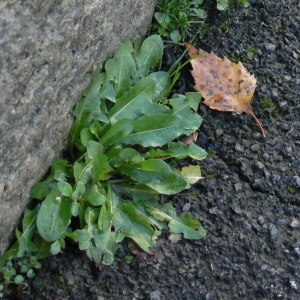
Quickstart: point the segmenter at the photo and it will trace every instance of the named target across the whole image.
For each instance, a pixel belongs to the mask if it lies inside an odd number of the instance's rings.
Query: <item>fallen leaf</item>
[[[230,111],[240,113],[245,112],[251,115],[255,120],[259,126],[264,137],[265,137],[265,132],[260,122],[255,115],[251,106],[251,100],[255,90],[256,84],[256,78],[248,72],[240,62],[236,64],[228,60],[226,57],[220,58],[213,53],[208,53],[200,49],[200,51],[190,44],[185,43],[189,55],[192,59],[191,62],[193,69],[191,73],[194,78],[196,84],[194,87],[195,90],[201,93],[205,100],[203,103],[213,109],[221,111]]]
[[[197,132],[193,132],[193,133],[189,135],[185,135],[181,136],[179,140],[183,143],[187,145],[189,145],[196,142],[197,140],[198,134]]]

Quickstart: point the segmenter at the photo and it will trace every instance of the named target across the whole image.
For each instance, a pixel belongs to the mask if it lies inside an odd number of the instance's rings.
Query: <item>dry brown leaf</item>
[[[265,135],[264,130],[260,122],[255,115],[251,106],[251,100],[255,90],[256,84],[256,78],[248,72],[240,62],[236,64],[228,60],[226,57],[220,58],[213,53],[208,53],[202,50],[198,50],[190,44],[184,44],[188,50],[188,54],[192,58],[191,62],[193,69],[191,72],[196,84],[194,87],[195,90],[201,93],[205,100],[203,103],[213,109],[221,111],[229,111],[241,113],[245,112],[251,115],[255,119],[261,130],[264,137]]]
[[[181,136],[179,140],[184,143],[184,144],[189,145],[196,142],[197,141],[198,133],[196,132],[191,133],[193,134]]]

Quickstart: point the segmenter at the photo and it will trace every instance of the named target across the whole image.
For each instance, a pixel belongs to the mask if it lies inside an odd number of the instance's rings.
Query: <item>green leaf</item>
[[[152,73],[147,77],[155,81],[156,85],[154,96],[155,99],[160,99],[166,97],[168,93],[170,85],[170,81],[169,74],[168,72],[160,71],[158,72],[154,72]]]
[[[71,177],[72,172],[72,168],[66,160],[62,159],[56,159],[52,162],[51,167],[51,173],[48,179],[54,179],[57,181],[66,181],[66,177]]]
[[[158,35],[153,35],[144,40],[144,41],[140,49],[136,55],[136,60],[139,73],[141,77],[145,77],[148,73],[151,67],[157,66],[156,65],[161,58],[163,53],[163,42],[160,36]]]
[[[87,147],[87,153],[89,158],[93,160],[98,159],[101,154],[103,154],[103,152],[104,148],[102,144],[95,141],[89,141]]]
[[[71,212],[72,216],[77,217],[79,216],[80,212],[80,208],[81,204],[78,202],[74,202],[72,203]]]
[[[174,194],[179,192],[189,187],[189,186],[185,179],[177,170],[173,170],[168,164],[161,160],[155,159],[149,159],[138,164],[130,166],[123,166],[119,169],[121,173],[128,176],[137,182],[144,184],[160,193],[165,194]]]
[[[91,162],[92,166],[91,171],[91,179],[92,177],[94,183],[99,180],[105,180],[108,178],[109,174],[113,170],[108,161],[106,156],[103,152],[103,148],[102,144],[99,143],[94,141],[89,141],[87,148],[88,157],[92,160]]]
[[[185,130],[178,127],[178,123],[180,120],[177,116],[169,114],[158,114],[156,115],[144,116],[136,121],[134,127],[133,131],[126,137],[120,140],[121,143],[133,145],[137,144],[141,145],[145,147],[153,147],[162,146],[176,138]]]
[[[239,0],[237,1],[245,7],[248,7],[250,5],[249,1],[245,0]]]
[[[75,201],[79,200],[80,197],[85,194],[85,185],[82,181],[78,181],[76,184],[76,186],[74,192],[72,194],[72,199]]]
[[[179,112],[186,109],[186,108],[190,108],[195,111],[197,111],[201,100],[202,98],[201,94],[197,92],[190,92],[185,95],[186,96],[182,95],[176,94],[170,99],[170,102],[172,106],[174,111]]]
[[[116,164],[118,166],[120,162],[118,161],[118,157],[119,153],[123,150],[120,148],[115,148],[118,147],[117,145],[116,147],[110,148],[105,153],[105,154],[107,157],[108,161],[111,165],[112,166],[115,168],[116,168]]]
[[[89,248],[94,246],[92,239],[94,235],[94,234],[92,233],[96,231],[94,229],[97,227],[93,224],[95,226],[89,225],[85,227],[89,229],[78,229],[71,233],[66,235],[68,237],[79,243],[79,249],[81,250],[85,250]]]
[[[56,255],[56,254],[60,253],[61,249],[60,241],[58,240],[56,240],[56,241],[52,243],[50,248],[50,252],[52,255]]]
[[[79,230],[81,229],[78,229],[73,232],[69,234],[65,235],[68,237],[72,239],[77,242],[80,242],[89,241],[92,237],[91,233],[87,230],[85,229]]]
[[[83,128],[88,128],[90,124],[94,121],[98,121],[106,123],[108,122],[106,115],[102,112],[100,104],[100,89],[103,85],[105,83],[106,77],[105,73],[101,73],[101,72],[98,68],[93,75],[91,82],[87,89],[83,93],[83,97],[76,106],[74,112],[74,116],[76,117],[70,132],[72,141],[75,144],[81,149],[81,144],[79,140],[80,133]]]
[[[175,30],[171,32],[170,35],[171,40],[175,43],[179,43],[179,42],[181,38],[181,36],[178,30]]]
[[[87,255],[97,263],[101,263],[105,265],[109,265],[113,263],[114,259],[114,256],[116,252],[119,247],[118,243],[116,241],[116,232],[106,231],[108,232],[100,233],[94,236],[94,239],[95,247],[92,247],[86,250],[87,251]]]
[[[33,185],[30,191],[30,197],[36,199],[42,200],[46,197],[48,193],[56,187],[56,181],[67,181],[67,177],[72,177],[72,168],[68,163],[66,160],[60,159],[54,159],[51,165],[51,171],[47,179],[41,182],[37,183]]]
[[[118,209],[116,211],[114,215],[113,223],[116,230],[120,232],[126,237],[133,239],[144,251],[149,252],[151,247],[155,245],[154,238],[157,235],[154,229],[149,222],[148,218],[138,213],[135,208],[131,201],[121,200],[118,205]]]
[[[98,225],[97,223],[99,230],[105,232],[111,228],[112,222],[112,218],[113,214],[111,210],[112,209],[109,209],[108,205],[103,205],[101,208],[99,215],[98,221]]]
[[[176,211],[171,202],[161,205],[149,205],[147,208],[148,212],[152,215],[157,219],[161,221],[165,221],[168,222],[168,227],[172,233],[183,233],[185,239],[199,239],[205,236],[205,231],[202,227],[199,221],[192,219],[187,213],[183,213],[179,216],[176,215]]]
[[[50,249],[51,243],[45,240],[38,234],[37,229],[36,230],[37,235],[36,233],[34,236],[34,242],[37,248],[37,250],[30,254],[34,254],[34,255],[37,259],[41,259],[47,257],[51,254],[50,251]]]
[[[156,20],[160,25],[167,26],[172,20],[167,14],[160,12],[156,12],[154,15],[154,16]]]
[[[86,147],[89,141],[94,139],[94,137],[91,131],[90,132],[90,128],[83,128],[80,133],[80,138],[81,144],[85,147]]]
[[[118,157],[123,161],[121,162],[131,163],[133,164],[142,162],[144,159],[140,153],[136,150],[131,148],[124,148],[126,149],[122,149],[118,155]]]
[[[71,197],[72,193],[72,186],[67,182],[58,182],[57,185],[58,190],[60,191],[63,196]]]
[[[85,196],[87,202],[94,206],[99,206],[105,203],[106,201],[106,196],[101,193],[100,192],[96,184],[94,184],[87,192]]]
[[[108,60],[105,65],[105,69],[107,74],[107,79],[111,81],[112,80],[114,84],[114,88],[117,99],[119,97],[126,91],[130,88],[132,79],[136,77],[136,67],[135,62],[132,55],[134,51],[132,44],[127,37],[124,42],[120,45],[118,49],[117,49],[113,58]]]
[[[60,238],[66,231],[70,223],[71,219],[71,215],[72,199],[68,198],[61,198],[59,190],[54,190],[48,194],[46,198],[42,203],[39,210],[37,217],[37,227],[40,234],[46,241],[52,242]]]
[[[35,184],[33,185],[30,191],[30,197],[34,199],[36,199],[43,200],[52,189],[55,188],[57,183],[55,181],[51,180],[47,180]]]
[[[143,184],[138,183],[136,184],[119,184],[114,186],[114,190],[118,191],[118,194],[124,195],[133,199],[134,200],[153,200],[153,199],[157,200],[159,199],[159,195],[157,191]]]
[[[116,123],[119,120],[126,118],[136,119],[145,114],[150,110],[151,112],[152,101],[156,87],[154,80],[147,78],[142,78],[131,88],[120,97],[115,104],[108,114],[109,118],[112,123]]]
[[[91,162],[90,165],[80,162],[76,161],[74,164],[74,177],[76,182],[81,181],[85,184],[89,181],[90,177],[91,166]]]
[[[191,110],[198,106],[198,104],[200,100],[200,97],[195,95],[195,93],[191,93],[190,95],[183,98],[182,96],[178,97],[178,95],[177,95],[171,99],[170,100],[171,105],[173,106],[173,111],[172,109],[173,114],[177,116],[180,120],[178,122],[178,127],[182,128],[181,134],[189,135],[190,134],[197,130],[200,126],[203,120],[201,116]]]
[[[203,4],[204,0],[193,0],[192,3],[192,4],[196,5],[200,6],[199,5]]]
[[[18,247],[18,243],[16,242],[10,249],[6,251],[1,255],[0,256],[0,271],[6,265],[8,261],[17,257]]]
[[[102,144],[106,147],[112,146],[112,145],[116,143],[122,138],[128,135],[132,130],[134,125],[134,121],[131,119],[126,118],[118,121],[115,124],[111,125],[109,129],[100,140]]]
[[[181,173],[186,179],[190,184],[194,184],[199,181],[199,180],[203,178],[201,175],[201,171],[199,166],[197,165],[191,165],[182,168]]]
[[[96,136],[98,139],[102,128],[101,124],[98,122],[93,122],[89,127],[90,132],[95,136]]]
[[[18,248],[17,257],[22,257],[29,253],[34,253],[37,249],[37,248],[35,244],[32,240],[34,233],[35,235],[36,229],[36,219],[38,211],[38,210],[37,206],[34,210],[25,209],[24,216],[22,220],[22,232],[17,229],[16,230],[16,235],[18,244]]]
[[[195,15],[199,18],[203,20],[207,18],[207,14],[206,11],[202,10],[204,9],[197,8],[199,9],[194,8],[193,11]]]
[[[107,160],[107,157],[102,153],[97,159],[93,160],[93,164],[91,172],[91,176],[94,182],[95,182],[98,180],[105,180],[109,178],[109,173],[113,171],[113,169],[110,165]]]
[[[98,225],[97,223],[99,230],[100,230],[104,232],[110,231],[112,226],[112,220],[114,212],[118,204],[119,199],[116,194],[113,193],[110,183],[108,185],[108,191],[106,195],[107,202],[106,200],[106,202],[101,208],[98,220]]]
[[[228,0],[217,0],[217,9],[221,11],[223,11],[227,9],[228,7]]]
[[[160,149],[152,148],[149,152],[144,155],[145,158],[161,158],[166,157],[164,158],[169,158],[174,157],[172,158],[182,159],[188,157],[190,157],[196,160],[200,160],[204,159],[207,155],[207,153],[201,148],[195,144],[193,143],[189,145],[187,145],[181,142],[172,142],[168,144],[168,148],[164,150]]]
[[[89,227],[92,227],[92,223],[95,223],[99,216],[99,209],[94,207],[88,206],[85,211],[85,219],[86,225],[87,223]]]
[[[114,85],[112,81],[107,80],[106,83],[100,91],[100,98],[102,99],[106,99],[110,100],[110,101],[115,103],[116,101],[116,93],[114,87]]]
[[[14,282],[17,284],[22,284],[24,281],[24,277],[21,275],[16,275],[14,279]]]

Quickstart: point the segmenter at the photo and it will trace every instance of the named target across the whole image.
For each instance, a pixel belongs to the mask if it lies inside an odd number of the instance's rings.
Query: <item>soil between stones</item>
[[[196,46],[219,55],[241,60],[247,69],[256,76],[258,83],[252,104],[254,111],[263,124],[267,134],[266,139],[262,137],[256,124],[250,116],[219,112],[200,106],[200,113],[205,118],[199,131],[198,144],[209,152],[208,158],[200,162],[205,178],[191,189],[173,197],[173,201],[179,212],[185,210],[200,220],[207,233],[206,237],[198,241],[181,240],[173,245],[169,240],[167,231],[158,241],[152,255],[133,255],[124,243],[114,264],[99,270],[73,243],[60,255],[44,260],[34,279],[30,283],[28,290],[23,292],[14,286],[7,289],[5,299],[155,299],[300,299],[300,117],[299,108],[300,67],[299,60],[300,5],[298,0],[275,1],[271,0],[255,0],[248,9],[232,8],[224,13],[212,12],[208,31],[199,36]],[[192,83],[189,78],[180,92],[191,91]]]

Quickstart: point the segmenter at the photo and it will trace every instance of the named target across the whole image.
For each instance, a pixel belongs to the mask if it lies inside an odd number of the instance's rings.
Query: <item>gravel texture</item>
[[[207,150],[210,155],[201,164],[205,178],[191,189],[172,198],[179,212],[185,210],[201,221],[208,235],[200,241],[181,240],[176,243],[171,243],[166,232],[159,240],[151,255],[131,253],[125,243],[114,264],[108,267],[98,268],[74,245],[70,245],[63,254],[45,260],[35,279],[30,282],[28,291],[15,293],[13,288],[7,291],[7,299],[93,299],[98,300],[115,299],[149,299],[154,300],[177,299],[300,299],[300,144],[299,131],[300,127],[299,100],[300,73],[299,58],[299,0],[276,1],[272,0],[255,0],[248,9],[232,8],[224,13],[210,11],[209,30],[201,34],[195,43],[197,47],[234,59],[238,58],[250,72],[256,76],[258,84],[253,100],[253,109],[267,131],[264,139],[254,121],[249,115],[217,112],[201,105],[200,114],[204,116],[197,143]],[[191,91],[192,80],[186,76],[182,90]],[[169,49],[165,59],[173,60]]]

